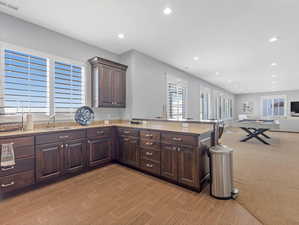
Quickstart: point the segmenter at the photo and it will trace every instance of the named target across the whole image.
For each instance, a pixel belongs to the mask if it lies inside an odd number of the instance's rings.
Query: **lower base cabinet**
[[[197,148],[190,146],[182,146],[178,148],[178,181],[180,184],[184,184],[195,188],[199,187],[199,178],[198,159],[197,155],[198,151]]]
[[[60,176],[64,174],[69,174],[73,173],[78,172],[86,167],[86,140],[77,140],[75,141],[69,141],[65,143],[57,143],[41,145],[37,145],[36,150],[36,178],[37,182],[40,182],[53,179]]]
[[[173,181],[177,181],[178,177],[178,158],[176,146],[174,146],[166,144],[162,144],[161,155],[161,176],[171,180]]]
[[[198,148],[194,146],[185,146],[177,145],[179,146],[168,144],[170,145],[164,144],[161,150],[161,176],[173,181],[177,182],[180,184],[186,185],[195,188],[200,188],[199,168],[198,153]]]
[[[64,144],[64,150],[63,148],[64,157],[63,162],[64,160],[64,173],[75,173],[85,168],[86,166],[86,142],[87,141],[84,140],[80,141],[74,141]]]
[[[127,164],[134,167],[139,167],[140,163],[139,164],[140,157],[139,144],[138,146],[139,139],[134,137],[120,137],[120,145],[119,143],[120,151],[120,161],[125,164]]]
[[[53,143],[55,144],[50,144],[40,145],[36,146],[36,182],[40,182],[52,179],[61,176],[63,172],[63,144],[61,143]]]
[[[112,139],[108,138],[109,139],[103,139],[89,140],[88,143],[88,154],[87,152],[88,160],[88,166],[91,167],[99,166],[106,163],[110,162],[112,159]]]

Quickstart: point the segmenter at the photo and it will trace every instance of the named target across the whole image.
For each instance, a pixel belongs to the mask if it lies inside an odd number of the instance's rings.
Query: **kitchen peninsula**
[[[112,121],[107,125],[100,121],[84,127],[71,123],[61,123],[52,128],[48,128],[42,125],[37,126],[33,131],[21,131],[0,133],[0,144],[9,143],[14,143],[16,161],[16,165],[1,171],[0,175],[1,193],[9,192],[46,181],[51,181],[69,174],[73,174],[86,171],[91,168],[104,166],[109,163],[116,162],[131,167],[194,190],[200,191],[204,182],[209,174],[208,162],[206,151],[211,145],[213,130],[212,124],[190,123],[184,128],[180,122],[148,121],[142,124],[131,124],[127,121]]]

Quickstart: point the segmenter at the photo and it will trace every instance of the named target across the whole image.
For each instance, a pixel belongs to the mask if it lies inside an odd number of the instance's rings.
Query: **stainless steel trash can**
[[[210,148],[210,165],[211,185],[210,192],[213,197],[220,199],[227,199],[236,198],[238,194],[238,190],[233,187],[233,150],[225,145],[217,145]]]

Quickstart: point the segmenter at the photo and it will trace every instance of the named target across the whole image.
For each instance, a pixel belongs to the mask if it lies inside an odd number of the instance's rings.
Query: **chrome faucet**
[[[53,120],[53,127],[55,127],[56,119],[56,114],[52,114],[54,115],[50,115],[49,118],[48,122],[47,127],[50,127],[50,121]]]

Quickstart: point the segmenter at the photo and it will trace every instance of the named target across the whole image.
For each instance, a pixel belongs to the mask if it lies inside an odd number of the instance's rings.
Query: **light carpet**
[[[246,135],[242,130],[235,128],[231,128],[226,131],[221,141],[224,144],[234,149],[234,181],[235,185],[240,191],[240,195],[237,200],[241,204],[255,216],[266,225],[299,225],[299,134],[294,133],[272,132],[267,133],[271,136],[271,140],[266,139],[272,144],[269,146],[265,145],[257,140],[252,139],[247,142],[240,142],[239,140]]]

